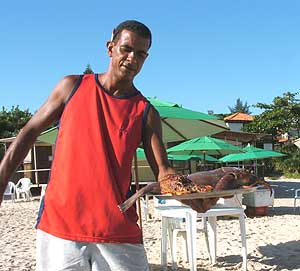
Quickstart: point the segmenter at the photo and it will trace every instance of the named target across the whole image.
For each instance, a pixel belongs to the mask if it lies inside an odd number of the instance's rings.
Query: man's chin
[[[136,74],[132,72],[126,71],[127,72],[122,71],[120,74],[120,79],[125,80],[129,80],[127,81],[132,80],[133,80]]]

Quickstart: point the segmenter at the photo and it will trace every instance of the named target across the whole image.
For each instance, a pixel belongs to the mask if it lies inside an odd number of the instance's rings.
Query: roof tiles
[[[224,118],[225,121],[253,121],[253,116],[243,113],[239,112],[238,112],[236,113],[235,113],[231,115]]]

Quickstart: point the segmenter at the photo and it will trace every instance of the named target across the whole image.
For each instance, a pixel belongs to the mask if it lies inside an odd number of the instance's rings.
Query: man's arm
[[[143,143],[146,156],[150,166],[157,180],[161,180],[165,175],[170,174],[175,174],[176,172],[170,165],[167,156],[166,150],[163,144],[162,139],[162,129],[161,122],[159,114],[156,109],[152,106],[150,106],[146,123],[143,136]]]
[[[47,128],[53,123],[59,119],[64,109],[65,104],[79,76],[68,76],[59,81],[53,90],[47,100],[21,130],[5,154],[0,166],[0,206],[1,204],[4,192],[10,177],[26,156],[28,152],[41,132]]]
[[[175,169],[171,167],[168,161],[167,154],[164,146],[162,140],[162,129],[160,117],[158,112],[151,105],[148,115],[143,137],[145,153],[150,166],[154,174],[158,181],[162,179],[165,175],[170,174],[176,173]],[[218,199],[216,197],[211,199],[202,199],[186,200],[182,200],[182,203],[188,205],[192,208],[198,212],[205,212],[209,209],[214,205],[215,205]]]

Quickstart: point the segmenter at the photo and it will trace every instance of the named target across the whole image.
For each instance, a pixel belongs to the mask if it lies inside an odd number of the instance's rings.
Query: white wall
[[[236,132],[240,132],[243,126],[243,123],[228,123],[230,122],[227,123],[229,128],[231,128],[229,129]]]

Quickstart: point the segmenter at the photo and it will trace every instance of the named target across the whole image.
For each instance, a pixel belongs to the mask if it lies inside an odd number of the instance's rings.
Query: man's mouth
[[[133,71],[135,71],[135,67],[131,65],[127,64],[124,64],[121,66],[128,70]]]

